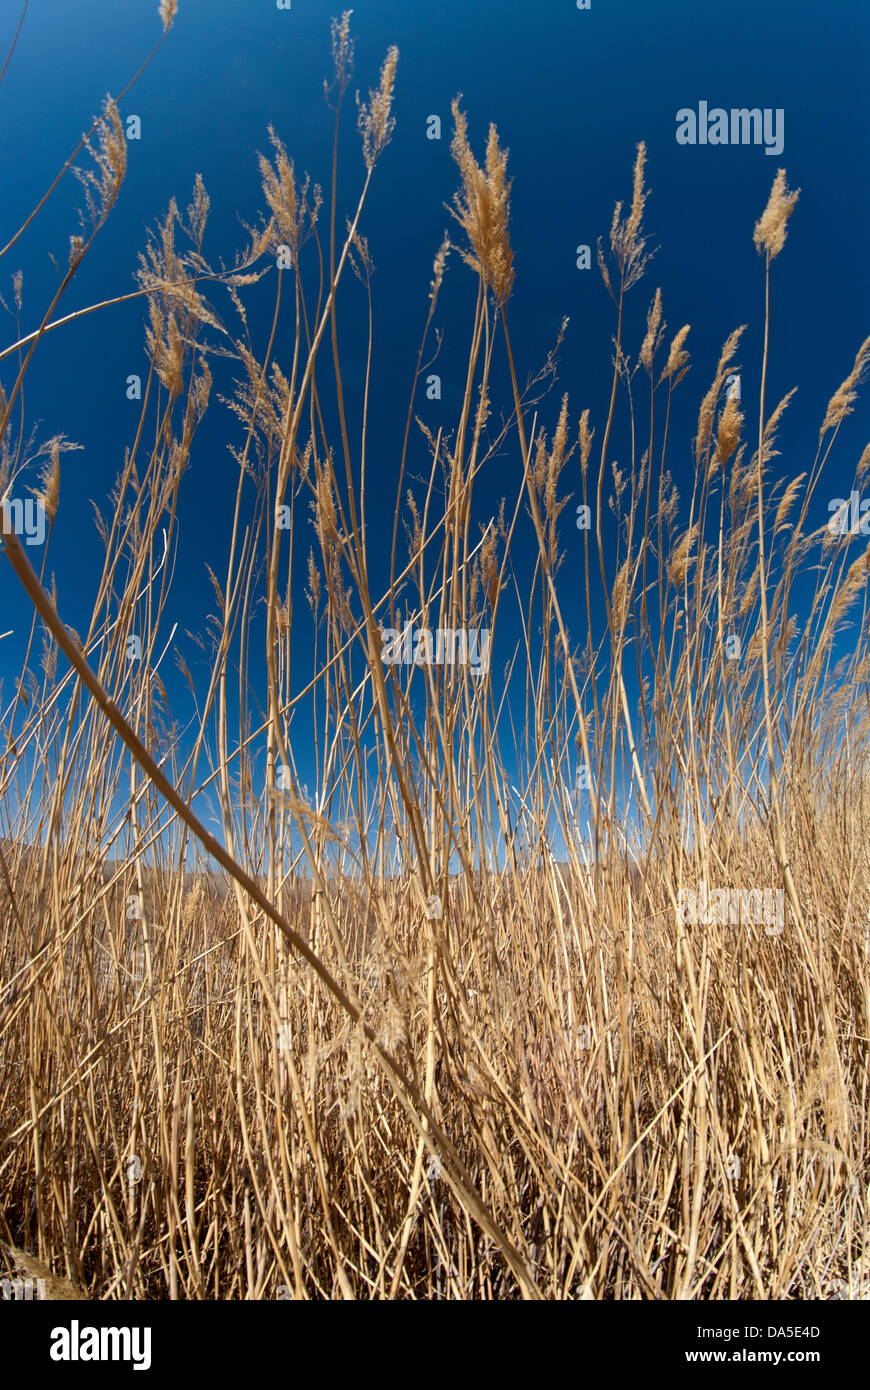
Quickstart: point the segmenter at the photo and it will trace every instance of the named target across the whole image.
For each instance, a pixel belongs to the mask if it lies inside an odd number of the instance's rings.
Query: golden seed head
[[[698,431],[695,442],[696,456],[699,462],[709,446],[712,435],[715,411],[725,378],[732,365],[733,358],[744,329],[740,327],[730,334],[723,347],[713,382],[704,398],[699,412]]]
[[[320,575],[315,560],[313,548],[310,548],[308,559],[308,588],[306,593],[312,612],[315,616],[318,610],[321,590]]]
[[[587,407],[580,418],[578,435],[581,455],[581,470],[584,477],[586,475],[595,431],[589,429],[589,418],[590,412]]]
[[[394,86],[399,53],[397,47],[392,46],[388,52],[381,71],[380,85],[378,91],[370,91],[368,104],[359,102],[358,126],[362,134],[364,159],[368,170],[372,169],[377,159],[390,140],[396,122],[391,113]]]
[[[446,233],[433,264],[433,279],[430,283],[430,301],[434,301],[437,296],[441,286],[446,265],[447,256],[451,244]]]
[[[49,522],[53,521],[57,511],[59,496],[60,464],[60,439],[57,437],[50,442],[50,459],[41,476],[42,491],[38,495]]]
[[[684,535],[675,548],[667,568],[669,582],[676,588],[680,588],[688,572],[691,562],[691,551],[695,543],[697,527],[693,525]]]
[[[862,345],[858,352],[851,372],[842,383],[829,402],[821,431],[822,435],[830,429],[836,428],[852,411],[857,395],[857,387],[863,380],[870,361],[870,337]]]
[[[485,284],[493,290],[500,306],[510,297],[514,281],[513,256],[509,238],[509,214],[511,181],[506,178],[508,152],[499,147],[497,130],[494,124],[490,124],[484,170],[479,166],[471,151],[467,131],[467,121],[456,97],[452,104],[455,129],[451,150],[462,177],[463,189],[454,195],[454,203],[450,211],[463,228],[471,244],[471,252],[460,252],[466,262],[479,272]]]
[[[649,374],[651,373],[654,356],[660,344],[665,325],[662,321],[662,303],[661,290],[657,288],[654,299],[647,315],[647,331],[641,348],[639,360]]]
[[[743,420],[736,397],[729,396],[719,421],[717,438],[716,453],[720,464],[723,469],[738,447]]]
[[[273,214],[279,241],[290,248],[293,264],[296,264],[300,240],[301,208],[308,185],[308,181],[297,191],[293,163],[288,157],[284,146],[270,124],[268,131],[275,153],[274,167],[262,153],[258,158],[259,168],[264,195]]]
[[[675,336],[671,345],[666,365],[659,380],[667,379],[672,380],[675,385],[687,369],[687,365],[689,361],[689,354],[682,348],[690,329],[689,324],[683,326]]]
[[[611,252],[619,271],[623,289],[627,290],[640,280],[653,253],[646,250],[647,238],[641,234],[643,215],[648,192],[644,186],[644,174],[646,159],[646,146],[642,141],[638,145],[633,174],[633,192],[631,208],[626,218],[622,217],[623,205],[621,201],[615,205],[610,232]],[[613,295],[613,290],[601,246],[599,241],[598,256],[599,266],[609,292]]]
[[[346,10],[340,20],[333,19],[331,25],[332,52],[335,70],[335,79],[339,86],[341,91],[345,89],[351,73],[353,64],[353,44],[349,35],[349,24],[352,10]]]
[[[785,169],[780,168],[777,172],[766,208],[754,230],[753,239],[760,254],[764,250],[772,261],[781,251],[785,243],[787,223],[800,194],[800,190],[790,191],[787,186]]]

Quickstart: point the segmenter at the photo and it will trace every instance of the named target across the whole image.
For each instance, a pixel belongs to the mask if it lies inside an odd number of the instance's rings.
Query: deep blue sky
[[[352,89],[374,86],[388,45],[400,47],[394,139],[379,165],[364,227],[374,259],[377,391],[372,403],[370,517],[377,537],[376,494],[384,497],[383,534],[389,535],[404,416],[435,251],[450,221],[443,207],[457,184],[450,152],[450,100],[460,91],[478,158],[491,119],[510,152],[516,284],[510,320],[520,379],[541,366],[563,316],[571,315],[558,384],[544,412],[548,428],[567,389],[573,422],[587,405],[600,432],[607,406],[613,312],[597,271],[577,271],[574,248],[607,233],[615,200],[629,198],[635,144],[648,145],[647,228],[659,254],[628,302],[627,349],[636,356],[651,295],[661,285],[669,336],[689,321],[693,371],[682,388],[669,461],[679,483],[687,483],[697,407],[727,333],[748,323],[741,356],[745,387],[758,378],[763,277],[751,236],[780,163],[802,193],[775,276],[769,402],[800,386],[781,436],[781,471],[791,477],[810,466],[823,410],[870,328],[867,262],[870,28],[866,0],[731,0],[720,7],[694,0],[592,0],[591,11],[578,11],[573,0],[357,0],[352,19],[356,50]],[[329,26],[341,0],[298,0],[284,13],[270,0],[181,0],[175,27],[121,111],[142,117],[143,139],[129,146],[128,175],[118,206],[66,298],[65,311],[131,290],[137,250],[174,193],[183,208],[199,171],[213,204],[205,253],[229,262],[262,205],[256,159],[272,122],[299,170],[328,188],[333,118],[322,100],[322,78],[331,73]],[[160,32],[156,0],[31,0],[16,53],[0,88],[0,244],[27,215],[109,92],[123,87]],[[141,301],[49,335],[38,351],[25,391],[25,410],[45,436],[61,431],[85,447],[66,458],[50,568],[57,572],[65,622],[84,626],[101,561],[88,498],[103,502],[133,434],[139,408],[125,399],[126,376],[145,370]],[[226,443],[239,440],[235,421],[215,399],[181,490],[181,546],[170,619],[179,621],[178,645],[193,669],[197,656],[182,629],[201,626],[214,601],[204,564],[222,573],[237,474]],[[24,331],[35,327],[57,279],[49,252],[64,266],[79,190],[71,177],[0,267],[0,293],[11,303],[10,273],[24,270]],[[785,149],[778,159],[755,147],[677,146],[675,112],[698,103],[785,109]],[[433,428],[455,421],[472,299],[471,273],[453,257],[438,320],[445,331],[443,402],[416,402]],[[0,568],[1,631],[16,629],[0,648],[5,695],[25,631],[26,606],[5,560]],[[486,520],[502,495],[514,498],[519,464],[514,450],[489,468],[478,490],[479,515]],[[861,405],[837,452],[839,472],[819,498],[847,493],[855,461],[868,436]],[[351,104],[343,144],[340,227],[360,187],[362,164]],[[563,590],[580,594],[582,552],[571,505],[565,514]],[[340,320],[353,411],[354,334],[363,302],[353,281]],[[0,51],[4,57],[19,14],[18,0],[1,0]],[[426,116],[442,115],[442,142],[425,139]],[[4,316],[0,342],[13,340],[15,323]],[[230,378],[216,367],[216,387],[226,393]],[[266,319],[254,312],[251,326],[265,335]],[[566,604],[578,639],[579,611]]]

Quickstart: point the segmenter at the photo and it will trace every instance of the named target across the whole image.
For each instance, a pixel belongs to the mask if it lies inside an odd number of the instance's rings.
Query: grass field
[[[512,188],[497,131],[472,130],[454,102],[454,240],[437,251],[408,403],[391,554],[376,553],[367,530],[375,446],[345,408],[339,310],[343,283],[355,273],[372,297],[365,203],[392,130],[398,54],[391,50],[353,130],[348,16],[333,24],[335,141],[360,138],[364,161],[356,214],[338,225],[335,162],[324,194],[299,176],[277,135],[261,163],[264,215],[230,270],[214,270],[202,257],[209,198],[199,181],[187,210],[172,206],[141,255],[139,279],[150,360],[136,433],[98,526],[105,559],[87,632],[64,626],[64,569],[51,581],[51,532],[62,500],[63,438],[44,442],[37,475],[22,476],[23,385],[34,351],[66,311],[60,300],[113,208],[125,175],[125,136],[111,100],[74,161],[89,168],[85,227],[39,329],[0,358],[0,494],[37,492],[49,529],[38,575],[5,511],[4,585],[23,584],[34,609],[25,669],[4,679],[0,704],[0,1229],[9,1277],[43,1273],[94,1298],[817,1299],[864,1287],[870,1268],[867,1149],[870,923],[867,544],[830,530],[821,472],[838,466],[845,494],[868,480],[870,456],[837,458],[838,438],[870,359],[870,338],[831,397],[800,477],[777,474],[776,432],[790,401],[767,398],[769,311],[797,195],[779,173],[755,229],[766,343],[760,379],[740,376],[737,326],[709,383],[689,381],[689,328],[667,329],[664,292],[648,289],[645,147],[601,249],[601,269],[613,300],[612,395],[580,416],[554,391],[559,349],[523,387],[510,334]],[[179,500],[195,435],[215,396],[209,360],[216,342],[234,354],[238,489],[205,645],[207,679],[181,668],[197,717],[180,737],[165,684]],[[414,414],[447,267],[469,292],[466,392],[457,418],[435,436]],[[384,663],[381,632],[404,626],[491,634],[489,666]],[[497,453],[507,477],[503,510],[480,527],[474,481]],[[271,334],[248,334],[244,296],[265,275],[277,289]],[[424,431],[431,467],[422,507],[410,490],[408,447]],[[697,391],[695,438],[673,437],[671,400]],[[307,604],[317,627],[313,658],[294,647],[294,616]],[[294,724],[304,712],[315,732],[306,790]],[[625,327],[627,294],[649,302],[645,337]],[[213,296],[229,290],[237,325],[221,334]],[[559,605],[566,591],[583,595],[580,636]],[[630,423],[631,455],[613,464],[611,437]],[[366,343],[366,401],[377,392],[378,358]],[[537,540],[530,564],[515,540],[521,525]],[[758,910],[764,890],[777,895],[779,922]],[[590,526],[572,525],[576,479]],[[290,305],[295,334],[275,331]]]

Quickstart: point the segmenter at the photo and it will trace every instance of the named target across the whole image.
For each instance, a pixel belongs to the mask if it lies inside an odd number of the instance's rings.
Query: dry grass
[[[202,256],[209,201],[200,183],[185,214],[173,205],[140,261],[150,360],[139,425],[100,528],[106,558],[87,633],[70,635],[14,534],[5,553],[34,603],[34,625],[23,677],[0,708],[0,1058],[0,1227],[10,1271],[47,1271],[98,1298],[817,1298],[867,1277],[868,922],[869,918],[867,554],[828,534],[818,484],[857,393],[864,358],[833,396],[811,468],[797,480],[771,471],[781,411],[765,402],[771,275],[796,198],[779,178],[755,236],[764,260],[765,353],[757,400],[756,441],[726,388],[741,334],[731,335],[699,410],[690,495],[679,497],[671,472],[671,402],[688,372],[687,328],[668,336],[658,291],[640,333],[626,296],[647,268],[644,148],[639,149],[629,212],[617,208],[601,263],[616,311],[613,392],[600,422],[548,404],[556,357],[521,391],[507,321],[513,278],[506,155],[491,129],[482,167],[456,103],[458,249],[473,276],[466,387],[459,417],[433,436],[408,407],[389,572],[367,536],[367,411],[346,403],[341,371],[339,289],[351,269],[372,296],[364,203],[393,126],[394,49],[359,115],[362,189],[344,234],[337,225],[336,160],[329,197],[299,179],[278,137],[260,164],[267,212],[231,271],[213,272]],[[210,399],[215,348],[235,355],[238,491],[208,630],[206,682],[190,679],[195,727],[176,730],[161,679],[184,468]],[[0,410],[0,490],[23,487],[17,404],[30,359],[117,196],[124,170],[112,103],[91,136],[85,229],[38,331],[10,348]],[[381,665],[379,629],[415,625],[492,630],[491,672]],[[783,890],[786,927],[683,925],[676,904],[699,884]],[[517,487],[481,538],[471,500],[479,472],[509,458]],[[246,330],[244,290],[267,272],[277,285],[272,333],[258,348]],[[315,725],[316,786],[307,796],[295,772],[293,719],[306,709]],[[336,146],[354,57],[346,17],[334,26]],[[413,386],[426,374],[449,247],[439,250]],[[585,594],[587,636],[577,647],[558,601],[563,576]],[[593,512],[591,532],[561,524],[568,464]],[[62,439],[41,453],[50,519],[63,504]],[[432,460],[428,485],[406,504],[408,450],[423,434]],[[303,588],[317,625],[314,661],[297,651]],[[619,410],[631,421],[631,456],[614,464],[609,444]],[[532,519],[537,561],[516,573],[517,529]],[[579,764],[592,782],[578,813],[574,787]],[[277,315],[289,302],[295,332],[288,348]],[[365,404],[378,380],[368,341]],[[201,823],[218,806],[221,836]]]

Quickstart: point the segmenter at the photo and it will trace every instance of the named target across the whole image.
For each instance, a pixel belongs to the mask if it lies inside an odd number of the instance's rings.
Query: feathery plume
[[[508,151],[500,149],[496,125],[490,124],[484,170],[480,167],[472,154],[467,133],[467,120],[459,105],[458,97],[451,102],[455,128],[451,151],[462,177],[462,190],[454,195],[451,213],[463,228],[471,244],[472,252],[459,251],[466,263],[479,272],[485,284],[493,290],[499,305],[504,305],[511,294],[514,279],[513,256],[509,238],[509,214],[511,181],[506,176]]]
[[[50,524],[54,520],[57,510],[59,495],[60,467],[60,438],[56,437],[50,441],[50,459],[43,470],[40,479],[42,489],[37,496],[43,507]]]
[[[682,585],[691,563],[691,551],[697,538],[697,524],[693,524],[687,531],[677,545],[667,567],[667,575],[669,582],[678,590]]]
[[[98,135],[95,145],[90,137],[85,137],[83,143],[93,158],[96,168],[84,170],[75,167],[74,172],[84,189],[88,216],[91,226],[95,230],[102,226],[117,198],[126,172],[127,144],[118,109],[112,97],[107,96],[104,106],[104,113],[98,124]],[[84,215],[80,214],[83,223]]]
[[[732,332],[726,341],[722,350],[714,379],[702,402],[699,413],[698,430],[695,442],[696,457],[699,464],[709,445],[712,433],[715,410],[725,377],[728,372],[745,326],[742,326]]]
[[[716,456],[723,470],[738,447],[743,419],[736,397],[729,395],[719,421],[716,448]]]
[[[644,186],[644,172],[646,160],[646,145],[642,142],[638,144],[633,173],[633,191],[631,207],[627,217],[622,217],[623,205],[621,201],[615,205],[610,232],[610,242],[611,252],[619,272],[623,291],[627,290],[640,280],[654,252],[646,252],[647,238],[641,235],[643,214],[648,193]],[[598,263],[608,292],[615,297],[599,238],[598,249]]]
[[[659,384],[666,379],[671,380],[673,386],[678,384],[688,370],[689,354],[682,348],[690,329],[689,324],[683,326],[675,336],[671,345],[667,362],[659,379]]]
[[[663,332],[666,325],[662,321],[662,301],[661,290],[657,288],[654,299],[647,313],[647,331],[641,349],[639,359],[647,373],[651,375],[654,356],[660,345]]]
[[[395,120],[391,113],[396,71],[399,53],[397,46],[390,46],[381,71],[380,85],[377,91],[370,90],[368,104],[360,102],[357,95],[358,113],[358,126],[362,134],[364,159],[369,172],[389,141],[395,126]]]
[[[773,531],[774,537],[783,529],[787,528],[789,524],[789,514],[799,493],[802,484],[806,476],[805,472],[800,474],[789,483],[778,506],[775,518]]]
[[[319,206],[319,189],[315,189],[315,212],[309,209],[307,196],[310,182],[307,176],[303,184],[297,186],[293,163],[288,157],[285,147],[270,124],[268,131],[270,140],[275,151],[274,166],[262,153],[257,157],[264,196],[272,212],[277,233],[273,249],[280,245],[287,246],[291,253],[292,265],[296,266],[300,246],[303,239],[303,223],[308,209],[312,224]]]
[[[430,303],[435,300],[440,290],[446,265],[446,260],[451,244],[446,233],[433,264],[433,279],[430,283]]]
[[[787,186],[785,169],[780,168],[777,172],[765,210],[755,227],[753,237],[758,253],[765,251],[771,261],[783,250],[787,232],[787,223],[800,194],[800,190],[790,191]]]
[[[331,84],[324,79],[324,90],[328,101],[329,96],[334,86],[338,86],[339,92],[343,94],[348,84],[353,68],[353,44],[349,34],[349,24],[353,10],[347,10],[342,14],[341,19],[333,19],[331,23],[331,42],[335,76]]]
[[[587,407],[580,418],[578,436],[581,455],[581,475],[586,476],[591,449],[595,431],[589,429],[589,410]]]
[[[308,561],[308,587],[306,594],[312,614],[316,618],[320,600],[321,586],[320,574],[317,568],[313,548],[309,548]]]
[[[829,402],[823,424],[820,433],[820,437],[829,430],[835,428],[850,414],[857,396],[857,387],[863,381],[870,359],[870,338],[867,338],[861,346],[856,357],[852,371],[842,383]]]

